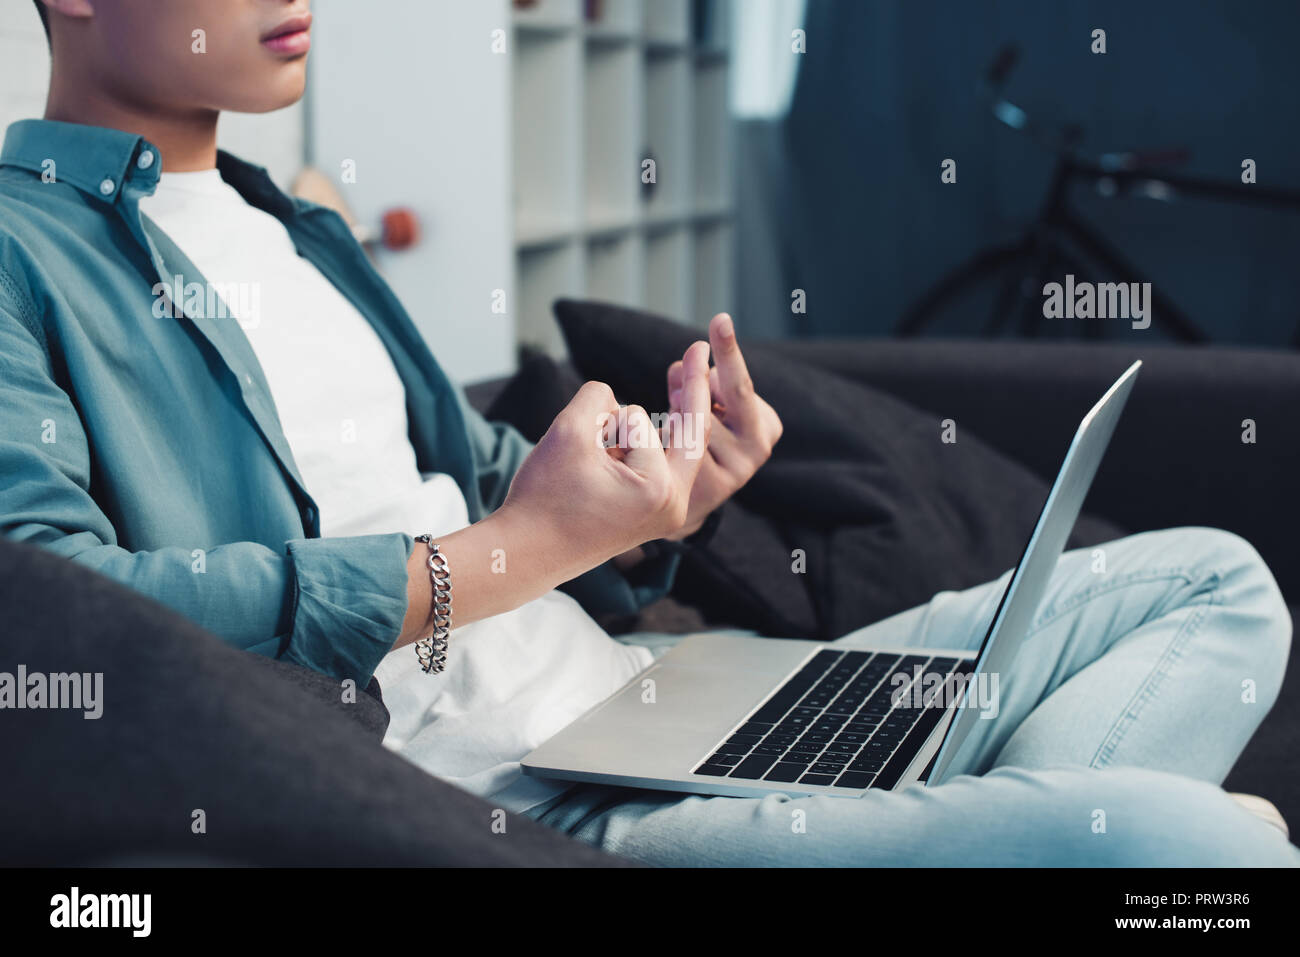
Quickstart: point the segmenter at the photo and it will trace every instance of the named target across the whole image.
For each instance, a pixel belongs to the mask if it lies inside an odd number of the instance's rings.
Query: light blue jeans
[[[1000,681],[999,714],[976,723],[977,743],[960,775],[939,786],[868,792],[860,799],[774,794],[761,798],[731,798],[583,785],[528,813],[538,820],[615,854],[653,865],[1062,866],[1298,865],[1300,852],[1276,829],[1241,808],[1218,786],[1277,697],[1289,648],[1292,623],[1275,580],[1252,546],[1232,534],[1211,529],[1189,528],[1142,534],[1062,557],[1021,652]],[[979,646],[1008,579],[959,592],[941,592],[929,602],[835,641],[840,648],[871,644],[975,649]],[[669,639],[628,637],[662,652]]]

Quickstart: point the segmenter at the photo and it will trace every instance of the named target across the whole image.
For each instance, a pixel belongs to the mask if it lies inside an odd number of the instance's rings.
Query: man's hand
[[[693,486],[707,456],[700,453],[708,440],[710,397],[707,343],[694,343],[682,360],[680,400],[682,414],[705,424],[694,449],[676,441],[665,446],[649,415],[639,406],[620,407],[609,386],[588,381],[557,418],[516,474],[501,510],[551,532],[555,556],[585,570],[645,542],[675,534],[688,520]]]
[[[464,625],[517,608],[608,560],[638,549],[642,543],[675,534],[688,519],[693,486],[707,456],[702,454],[710,422],[709,345],[698,341],[688,350],[682,361],[680,399],[682,413],[703,424],[693,444],[670,443],[667,449],[648,414],[638,406],[620,407],[608,385],[586,382],[518,469],[503,505],[480,522],[440,539],[440,549],[449,561],[454,582],[453,625]],[[433,607],[426,548],[417,544],[408,559],[408,609],[396,647],[429,634]]]
[[[708,435],[708,449],[692,488],[685,520],[681,528],[666,537],[680,539],[696,532],[709,515],[744,485],[768,459],[784,428],[775,410],[756,393],[735,335],[734,324],[729,315],[719,314],[710,322],[709,335],[715,366],[708,375],[713,407],[712,425]],[[689,386],[686,368],[691,355],[689,349],[684,359],[670,365],[667,378],[671,412],[685,412]]]
[[[514,609],[613,557],[634,563],[642,543],[660,538],[683,538],[698,529],[708,515],[747,482],[768,457],[783,428],[774,410],[756,395],[728,315],[718,315],[709,326],[717,366],[709,370],[710,344],[696,341],[668,372],[671,409],[684,432],[675,432],[671,415],[662,438],[644,409],[633,405],[621,409],[608,385],[586,382],[520,467],[502,507],[474,525],[442,538],[439,545],[450,562],[455,582],[454,625],[466,624]],[[408,562],[408,612],[397,647],[415,640],[431,630],[432,594],[423,546],[415,547]],[[508,574],[498,574],[497,555],[508,561]],[[619,427],[618,442],[610,447],[610,425]]]

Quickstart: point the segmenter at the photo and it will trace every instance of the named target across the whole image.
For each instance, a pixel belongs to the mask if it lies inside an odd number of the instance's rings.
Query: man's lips
[[[261,44],[276,54],[296,56],[304,54],[310,49],[310,28],[312,21],[311,13],[290,18],[262,37]]]

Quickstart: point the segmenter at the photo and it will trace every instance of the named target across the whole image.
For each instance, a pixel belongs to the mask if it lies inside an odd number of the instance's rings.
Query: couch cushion
[[[528,865],[547,866],[619,864],[618,860],[520,816],[508,815],[504,833],[495,832],[493,805],[433,777],[383,747],[374,729],[339,712],[372,704],[359,692],[356,705],[322,704],[324,686],[307,687],[273,663],[269,667],[176,614],[93,571],[40,549],[0,539],[0,672],[102,674],[100,718],[87,721],[77,709],[25,709],[0,711],[0,761],[7,785],[0,789],[0,864],[53,866],[150,862],[285,865]],[[200,810],[207,830],[192,829]]]

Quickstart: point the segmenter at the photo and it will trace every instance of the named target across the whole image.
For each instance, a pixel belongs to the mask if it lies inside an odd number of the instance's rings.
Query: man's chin
[[[222,107],[223,112],[258,114],[270,113],[292,106],[303,98],[306,85],[305,63],[288,65],[282,69],[287,73],[294,66],[298,67],[296,76],[279,75],[250,96],[238,98]]]

